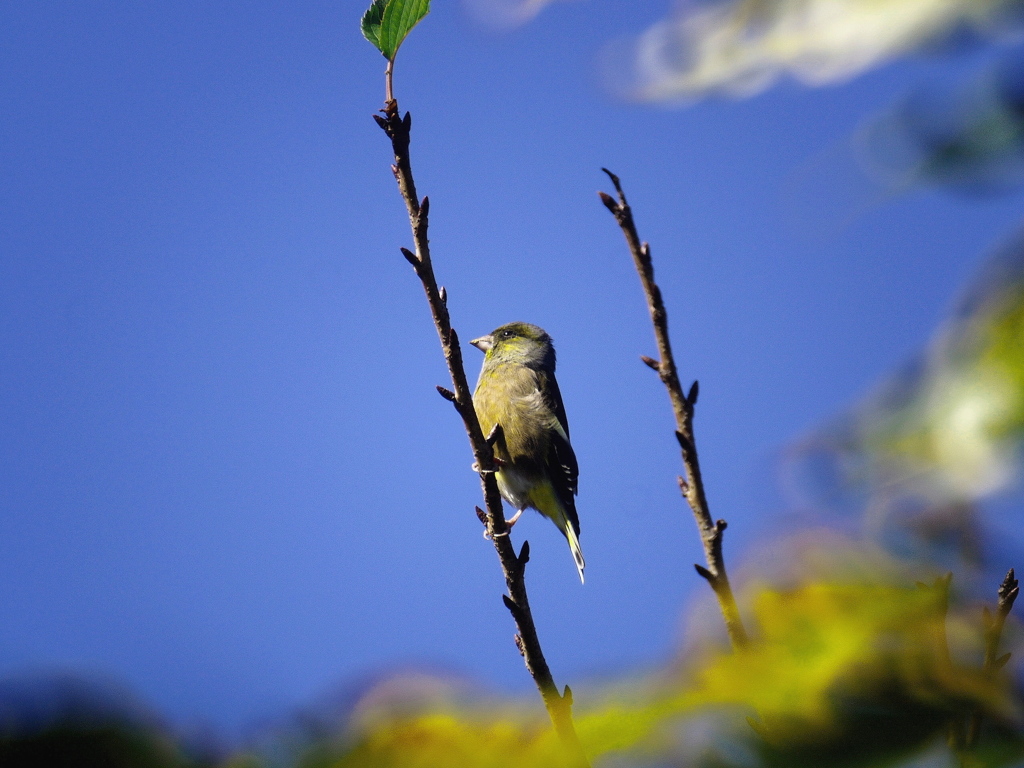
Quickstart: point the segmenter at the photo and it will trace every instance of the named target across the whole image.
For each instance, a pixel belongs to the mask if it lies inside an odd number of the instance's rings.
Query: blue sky
[[[480,495],[462,426],[434,390],[447,376],[419,285],[397,248],[410,245],[407,221],[389,170],[389,145],[370,117],[383,100],[383,59],[358,33],[361,2],[14,2],[0,8],[0,474],[0,677],[60,669],[121,679],[176,723],[231,732],[400,667],[438,667],[502,691],[529,691],[501,594],[501,573],[472,511]],[[560,381],[580,466],[580,513],[588,582],[581,588],[562,536],[531,512],[514,532],[531,543],[530,592],[542,640],[557,680],[572,684],[664,662],[682,638],[684,607],[707,594],[691,565],[702,557],[691,518],[674,485],[679,466],[666,394],[637,356],[655,352],[643,300],[620,233],[594,192],[608,187],[601,165],[621,175],[644,238],[650,240],[683,378],[701,380],[697,433],[713,513],[730,521],[726,555],[735,570],[777,532],[782,508],[773,466],[783,445],[838,413],[923,347],[963,286],[1018,222],[1021,194],[966,198],[923,189],[887,195],[856,174],[847,147],[860,123],[930,77],[969,69],[982,54],[915,56],[828,88],[811,89],[787,80],[749,100],[712,99],[684,109],[619,102],[602,87],[597,63],[607,42],[642,30],[667,12],[667,4],[601,0],[553,5],[529,26],[500,34],[481,27],[455,4],[438,2],[400,52],[395,83],[401,106],[414,112],[413,161],[419,189],[431,197],[431,247],[456,328],[466,340],[514,319],[538,323],[556,339]],[[472,379],[480,361],[471,347],[465,354]]]

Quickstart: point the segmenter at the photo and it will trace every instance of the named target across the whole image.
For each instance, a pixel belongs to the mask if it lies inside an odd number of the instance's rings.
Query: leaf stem
[[[394,59],[388,59],[385,74],[385,105],[389,104],[393,102],[393,77]]]

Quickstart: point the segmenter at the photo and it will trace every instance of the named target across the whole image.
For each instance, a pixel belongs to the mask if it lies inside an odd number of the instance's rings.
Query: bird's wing
[[[569,440],[568,426],[564,407],[556,380],[552,374],[538,371],[538,383],[540,392],[549,410],[555,417],[552,430],[547,459],[547,471],[557,494],[577,534],[579,530],[579,522],[575,507],[574,497],[578,490],[578,477],[579,471],[576,457]]]
[[[557,382],[553,374],[542,371],[538,373],[538,385],[547,406],[555,415],[565,439],[569,441],[569,428],[563,402]]]

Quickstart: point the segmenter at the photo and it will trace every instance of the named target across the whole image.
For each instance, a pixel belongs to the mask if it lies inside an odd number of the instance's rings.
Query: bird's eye
[[[506,330],[501,333],[502,337],[507,339],[512,337],[513,333],[509,330]]]

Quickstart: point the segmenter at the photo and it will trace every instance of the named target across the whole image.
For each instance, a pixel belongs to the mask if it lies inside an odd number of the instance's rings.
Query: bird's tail
[[[585,563],[581,547],[576,533],[570,521],[563,517],[564,523],[560,525],[566,537],[582,583],[584,583],[584,573]]]
[[[585,563],[577,534],[571,521],[550,482],[542,482],[533,488],[530,495],[530,504],[545,516],[552,520],[566,537],[582,583],[584,582],[584,573]]]

